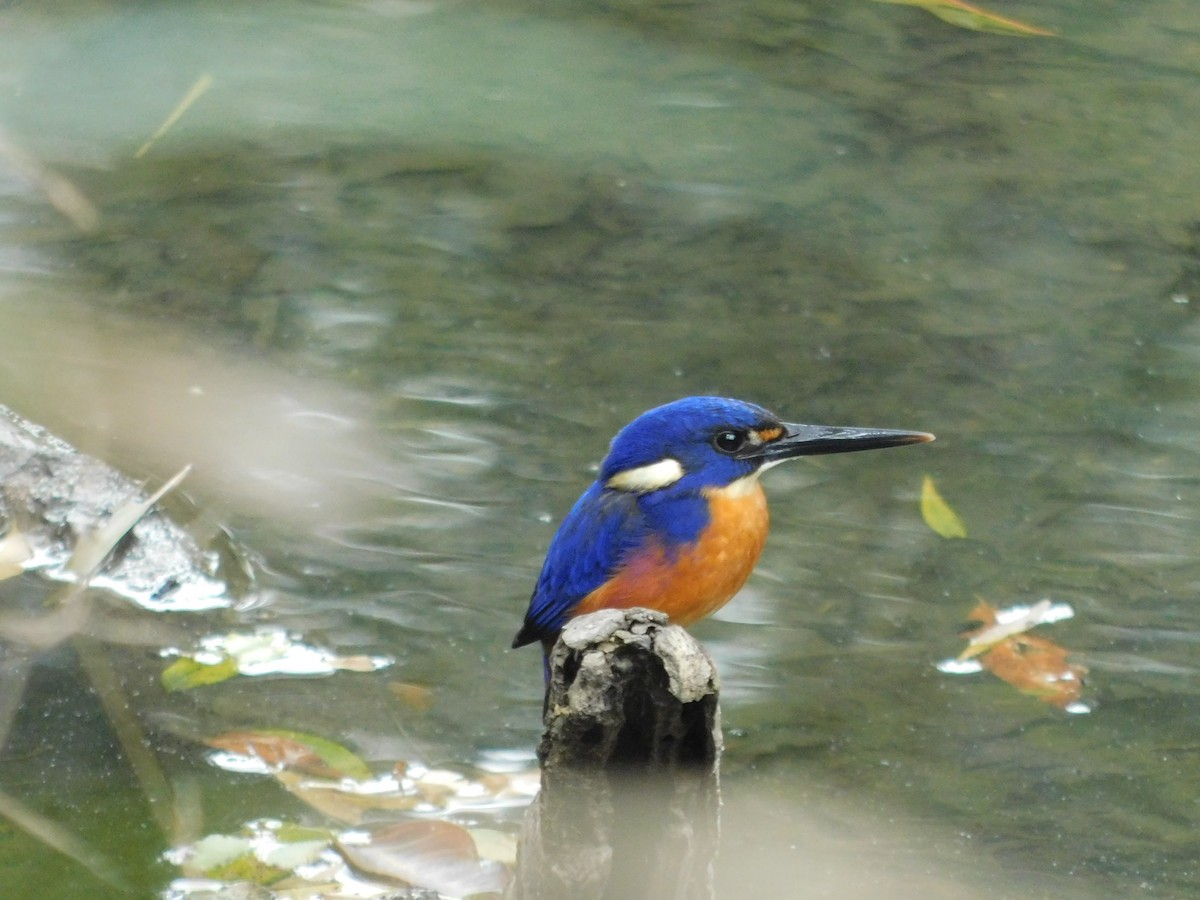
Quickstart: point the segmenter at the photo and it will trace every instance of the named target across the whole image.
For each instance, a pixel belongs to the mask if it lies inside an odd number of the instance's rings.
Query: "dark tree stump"
[[[717,672],[708,654],[688,633],[658,612],[636,609],[602,611],[570,621],[552,652],[543,737],[538,752],[542,768],[542,788],[525,819],[514,880],[509,892],[510,900],[672,900],[696,900],[713,897],[712,870],[718,839],[720,728]]]

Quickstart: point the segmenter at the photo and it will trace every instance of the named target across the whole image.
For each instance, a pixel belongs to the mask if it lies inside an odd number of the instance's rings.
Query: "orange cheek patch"
[[[772,427],[755,431],[754,433],[762,443],[771,443],[783,437],[785,430],[781,427]]]
[[[769,524],[766,500],[760,487],[734,498],[715,492],[709,498],[711,521],[695,542],[681,547],[672,554],[656,542],[628,561],[610,580],[585,597],[572,612],[577,615],[605,608],[647,607],[664,612],[677,624],[686,625],[710,615],[726,603],[744,584],[763,549]]]

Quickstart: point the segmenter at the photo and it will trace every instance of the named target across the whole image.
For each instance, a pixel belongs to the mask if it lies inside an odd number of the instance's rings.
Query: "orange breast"
[[[666,613],[674,623],[686,625],[708,616],[726,603],[744,584],[762,551],[768,530],[767,498],[756,481],[751,486],[739,485],[731,490],[715,489],[708,494],[711,520],[697,540],[670,553],[660,544],[652,544],[622,567],[609,581],[585,597],[573,611],[577,615],[605,608],[647,607]]]

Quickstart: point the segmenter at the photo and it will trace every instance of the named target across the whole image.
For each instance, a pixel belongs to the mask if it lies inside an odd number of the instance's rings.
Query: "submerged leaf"
[[[959,0],[876,0],[880,2],[917,6],[955,26],[983,32],[1013,36],[1055,36],[1055,32],[1037,27],[1018,20],[1001,16]]]
[[[927,475],[923,481],[920,503],[922,518],[933,531],[945,538],[967,538],[967,531],[965,525],[957,514],[942,497],[937,490],[932,478]]]
[[[360,825],[370,811],[412,811],[423,803],[422,798],[414,792],[402,790],[398,787],[393,792],[361,792],[347,789],[345,782],[321,781],[312,779],[295,772],[285,770],[274,773],[276,780],[293,795],[331,819],[351,825]]]
[[[419,712],[426,712],[433,705],[433,693],[430,688],[420,685],[402,682],[389,682],[388,686],[392,693],[402,702],[409,707]]]
[[[371,770],[362,759],[342,745],[318,736],[292,731],[270,729],[227,733],[204,741],[210,746],[246,756],[254,756],[273,768],[288,768],[320,777],[365,779],[371,777]]]
[[[331,780],[305,776],[290,770],[275,771],[273,775],[288,791],[327,816],[352,825],[360,824],[369,812],[420,810],[424,813],[527,806],[538,789],[539,775],[537,771],[507,774],[487,772],[474,778],[449,769],[428,769],[418,763],[397,762],[392,773],[363,780]]]
[[[413,821],[387,826],[372,832],[365,843],[343,839],[336,847],[353,866],[373,876],[382,877],[456,897],[504,892],[508,874],[503,866],[493,861],[480,859],[475,842],[469,832],[460,826],[441,821]]]

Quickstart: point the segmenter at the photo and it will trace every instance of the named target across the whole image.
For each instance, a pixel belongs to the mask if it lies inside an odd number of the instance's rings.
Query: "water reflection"
[[[941,542],[917,518],[919,483],[888,462],[826,460],[772,475],[774,533],[749,594],[698,631],[723,667],[730,761],[795,805],[814,802],[801,768],[832,794],[851,788],[895,809],[906,835],[935,819],[996,854],[1007,873],[1070,871],[1114,894],[1141,882],[1181,896],[1195,887],[1193,743],[1197,485],[1194,200],[1177,186],[1196,182],[1193,22],[1164,0],[1099,15],[1082,5],[1040,10],[1067,40],[1016,42],[964,33],[883,3],[802,4],[700,17],[674,5],[586,24],[461,5],[89,7],[70,16],[15,3],[1,35],[4,132],[71,176],[101,210],[101,232],[85,239],[15,178],[1,183],[0,399],[138,478],[195,462],[192,499],[255,554],[258,600],[249,612],[348,653],[394,654],[407,679],[438,685],[434,709],[414,722],[361,680],[261,684],[154,711],[200,723],[261,717],[381,743],[402,724],[427,757],[465,761],[534,744],[541,682],[536,661],[504,653],[559,515],[587,482],[610,434],[637,411],[689,393],[746,395],[798,420],[910,422],[943,435],[927,465],[969,525],[969,541]],[[931,665],[956,650],[955,629],[979,593],[999,605],[1049,596],[1078,610],[1062,639],[1086,661],[1100,702],[1094,715],[1069,721],[998,684],[944,678]],[[95,790],[72,715],[22,720],[31,745],[57,743],[68,790]],[[203,71],[215,86],[141,162],[129,157]],[[140,834],[136,793],[126,785],[127,807],[104,816]],[[213,808],[249,801],[224,782],[207,780]],[[736,843],[769,815],[725,830]]]

